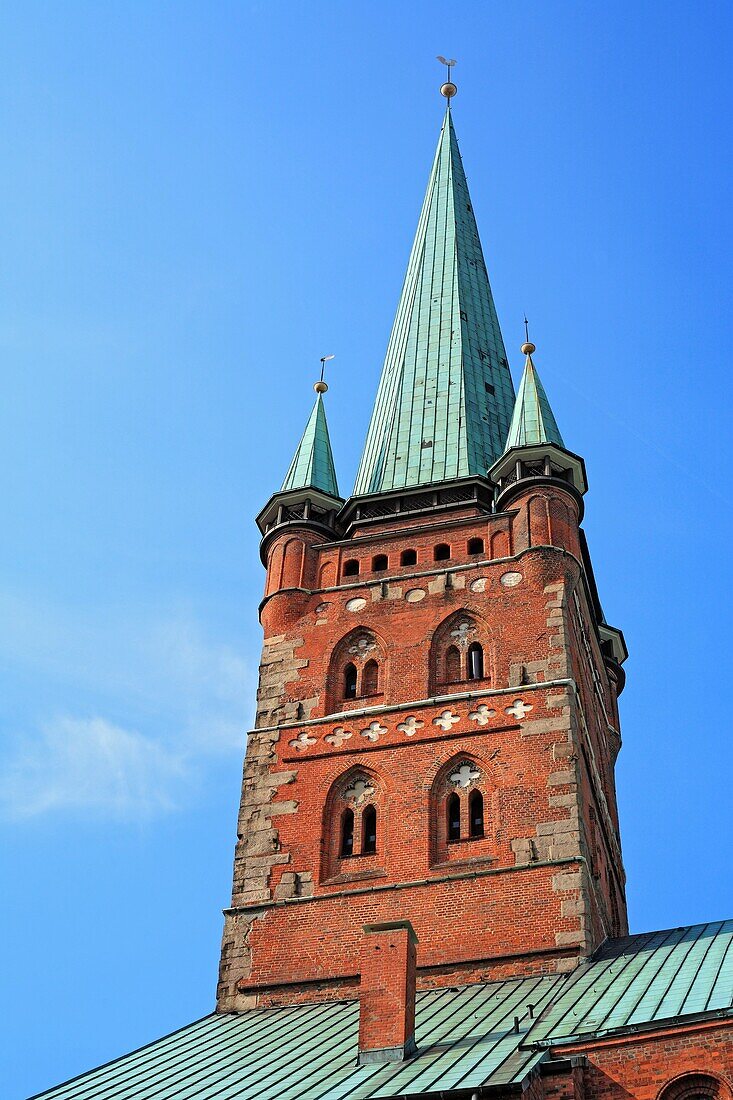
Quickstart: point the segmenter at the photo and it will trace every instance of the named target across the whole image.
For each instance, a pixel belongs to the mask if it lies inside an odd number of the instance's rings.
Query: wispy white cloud
[[[205,784],[207,769],[218,757],[242,753],[253,700],[252,663],[229,645],[208,640],[192,615],[180,612],[139,622],[118,612],[88,616],[65,613],[0,593],[0,657],[4,666],[27,685],[39,687],[41,717],[18,730],[17,714],[2,739],[6,746],[0,761],[0,814],[15,821],[65,812],[129,820],[147,818],[190,805]],[[28,697],[16,700],[15,712],[40,713]]]
[[[188,780],[188,765],[184,757],[169,748],[139,734],[116,726],[102,718],[78,719],[63,717],[47,722],[39,733],[24,737],[16,747],[15,754],[5,765],[0,785],[0,804],[6,816],[16,820],[61,811],[82,811],[117,819],[141,819],[177,808],[179,797]]]

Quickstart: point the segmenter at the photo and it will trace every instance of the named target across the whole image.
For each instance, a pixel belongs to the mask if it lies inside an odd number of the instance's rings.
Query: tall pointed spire
[[[339,497],[337,481],[322,395],[326,388],[325,383],[316,383],[317,393],[316,401],[281,488],[281,492],[299,489],[310,488],[318,489],[334,497]]]
[[[446,112],[395,319],[354,491],[358,495],[430,484],[473,475],[483,475],[504,449],[514,400],[513,386],[449,107]]]
[[[532,353],[536,350],[535,345],[528,341],[521,348],[526,357],[524,372],[519,388],[506,444],[505,451],[514,448],[546,443],[554,443],[563,448],[564,443],[544,389],[532,360]]]

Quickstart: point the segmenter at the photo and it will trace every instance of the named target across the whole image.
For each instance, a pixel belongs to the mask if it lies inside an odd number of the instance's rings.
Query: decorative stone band
[[[346,711],[338,712],[316,718],[302,719],[294,719],[270,726],[259,726],[247,734],[292,730],[297,731],[316,726],[340,724],[352,728],[359,718],[384,715],[402,711],[409,711],[433,706],[505,696],[512,705],[523,695],[532,692],[561,688],[568,688],[578,695],[578,688],[575,680],[571,678],[560,678],[524,685],[519,688],[502,687],[440,695],[396,704],[378,705]],[[619,736],[619,732],[609,725],[610,730]]]

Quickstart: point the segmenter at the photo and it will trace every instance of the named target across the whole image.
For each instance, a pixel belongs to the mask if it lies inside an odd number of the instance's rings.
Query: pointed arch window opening
[[[469,794],[469,830],[471,838],[479,838],[484,836],[484,803],[483,796],[480,790],[476,789]]]
[[[340,858],[348,858],[354,855],[354,812],[349,807],[343,811],[341,821]]]
[[[351,661],[344,667],[343,680],[343,698],[346,700],[355,699],[357,695],[358,675],[356,666]]]
[[[455,842],[461,840],[461,803],[460,796],[454,791],[448,798],[446,806],[447,822],[447,838],[449,843]]]
[[[377,848],[377,810],[375,805],[369,803],[364,810],[362,816],[362,855],[369,855],[376,854]]]
[[[484,660],[483,649],[479,643],[475,642],[469,646],[467,654],[467,680],[479,680],[484,678]]]

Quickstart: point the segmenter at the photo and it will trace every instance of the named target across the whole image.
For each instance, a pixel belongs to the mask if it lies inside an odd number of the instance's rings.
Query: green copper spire
[[[380,383],[354,490],[358,495],[429,484],[472,475],[483,475],[503,451],[514,401],[513,386],[451,116],[447,109],[382,372]]]
[[[325,383],[321,382],[316,386],[322,386],[324,390],[318,389],[316,401],[280,491],[286,491],[304,488],[316,488],[336,498],[339,496],[336,475],[322,395],[325,390]]]
[[[554,443],[564,448],[564,443],[544,389],[531,357],[536,348],[534,344],[528,342],[523,345],[522,350],[526,356],[525,368],[517,396],[505,450],[545,443]]]

